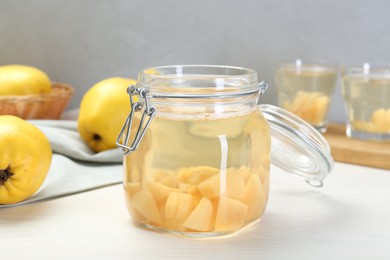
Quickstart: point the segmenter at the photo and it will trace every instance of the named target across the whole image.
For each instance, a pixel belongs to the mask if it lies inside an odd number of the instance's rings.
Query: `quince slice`
[[[265,208],[266,204],[266,198],[264,188],[258,175],[251,175],[251,176],[247,183],[245,188],[245,192],[243,198],[240,200],[248,206],[248,212],[246,217],[246,221],[251,221],[255,219],[260,216]]]
[[[162,179],[157,183],[160,183],[162,185],[173,188],[178,188],[179,186],[179,181],[172,176],[170,175]]]
[[[184,231],[186,227],[183,227],[183,224],[193,209],[194,207],[194,201],[191,195],[185,193],[177,192],[171,192],[166,202],[165,209],[165,220],[166,228],[180,231]]]
[[[231,198],[240,199],[244,194],[245,186],[245,182],[243,176],[239,173],[231,170],[226,172],[226,177],[221,174],[214,175],[206,179],[197,185],[197,187],[202,195],[207,198],[211,199],[215,199],[221,195],[225,195]]]
[[[248,206],[245,204],[239,201],[225,196],[221,196],[219,202],[216,217],[214,230],[219,231],[235,231],[242,227],[245,223],[246,218],[248,210]]]
[[[135,194],[140,191],[142,187],[141,184],[142,183],[137,182],[135,183],[126,183],[124,184],[124,188],[128,197],[128,198],[132,198],[134,195]]]
[[[162,185],[162,184],[149,181],[146,181],[146,185],[148,189],[152,194],[155,202],[159,205],[161,204],[165,204],[166,201],[168,197],[171,192],[180,191],[179,189],[173,188],[166,186]]]
[[[382,108],[375,111],[372,116],[372,121],[374,124],[377,131],[377,132],[381,133],[385,133],[389,131],[390,131],[390,109],[385,110],[387,109]]]
[[[329,104],[329,97],[320,92],[312,92],[298,91],[295,98],[292,102],[284,102],[283,107],[293,113],[312,124],[318,124],[322,122],[324,118],[328,108]]]
[[[199,167],[195,167],[183,168],[179,169],[176,174],[177,178],[182,182],[193,184],[197,184],[201,182],[205,179],[214,175],[218,174],[220,171],[219,169],[207,166],[197,166]]]
[[[151,192],[150,193],[147,189],[143,188],[138,192],[134,195],[131,201],[131,206],[135,209],[142,215],[153,223],[155,223],[159,225],[162,223],[158,208],[156,203]]]
[[[212,202],[208,199],[203,197],[195,208],[187,218],[183,224],[184,227],[198,231],[209,231],[211,228],[210,224],[213,211]]]

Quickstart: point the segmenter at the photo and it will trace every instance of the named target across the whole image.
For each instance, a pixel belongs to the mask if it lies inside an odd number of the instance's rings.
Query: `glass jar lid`
[[[267,120],[269,124],[271,133],[271,162],[286,171],[302,177],[310,184],[317,187],[323,186],[323,181],[332,169],[334,161],[331,155],[329,145],[323,136],[315,129],[303,120],[291,113],[279,107],[267,104],[261,104],[259,106],[264,116]]]

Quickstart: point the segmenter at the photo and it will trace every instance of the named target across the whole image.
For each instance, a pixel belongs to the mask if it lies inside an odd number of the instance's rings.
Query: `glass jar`
[[[140,72],[137,85],[128,87],[132,109],[117,140],[117,145],[123,149],[124,157],[124,187],[128,210],[135,224],[145,228],[172,233],[189,237],[211,237],[231,234],[260,219],[265,210],[269,195],[270,165],[271,158],[286,170],[297,173],[315,185],[320,185],[332,167],[332,161],[327,144],[317,131],[299,118],[279,108],[268,105],[259,105],[259,98],[268,86],[266,82],[257,83],[257,73],[253,70],[239,67],[191,65],[192,66],[169,66],[152,68]],[[276,144],[271,153],[271,141]]]

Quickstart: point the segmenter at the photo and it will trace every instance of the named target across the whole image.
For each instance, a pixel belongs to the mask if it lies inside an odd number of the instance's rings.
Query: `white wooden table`
[[[191,240],[145,230],[135,227],[128,216],[122,192],[122,186],[118,185],[47,201],[40,202],[18,207],[0,209],[0,260],[21,259],[185,259],[376,259],[390,259],[390,171],[345,164],[336,163],[334,171],[327,177],[324,188],[313,188],[300,179],[292,176],[275,167],[271,171],[271,190],[269,203],[265,214],[260,222],[231,237],[208,240]]]

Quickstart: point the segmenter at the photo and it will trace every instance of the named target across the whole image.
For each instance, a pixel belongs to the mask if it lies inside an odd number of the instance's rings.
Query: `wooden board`
[[[336,161],[349,163],[385,169],[390,169],[390,142],[363,141],[363,140],[348,138],[345,132],[345,126],[336,124],[330,124],[327,131],[324,135],[326,139],[329,143],[331,148],[331,152],[334,159]]]

